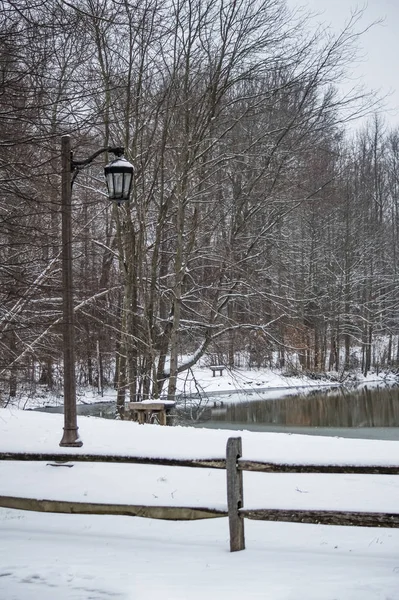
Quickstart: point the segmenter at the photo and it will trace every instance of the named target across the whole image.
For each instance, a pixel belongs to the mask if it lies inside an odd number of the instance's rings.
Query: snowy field
[[[0,509],[0,600],[98,600],[118,598],[128,600],[184,599],[233,600],[252,598],[300,600],[399,600],[399,530],[389,529],[340,527],[245,521],[246,551],[230,554],[227,518],[188,522],[172,522],[126,517],[46,514]],[[4,462],[0,463],[0,494],[81,501],[226,508],[225,472],[220,470],[136,465],[110,465],[75,463],[72,468],[56,467],[43,463]],[[178,458],[224,458],[227,437],[238,432],[147,425],[83,417],[79,418],[79,429],[84,445],[80,450],[59,448],[63,424],[63,416],[9,409],[0,409],[0,451],[79,452]],[[312,475],[244,473],[244,507],[249,508],[310,508],[399,512],[399,476]],[[241,432],[244,459],[307,463],[398,464],[399,442],[374,441],[250,432]]]

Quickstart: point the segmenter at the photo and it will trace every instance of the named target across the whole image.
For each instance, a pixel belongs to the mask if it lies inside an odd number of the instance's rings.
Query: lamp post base
[[[83,444],[82,440],[79,437],[78,431],[78,427],[72,428],[64,428],[64,433],[61,441],[59,445],[65,447],[81,447]]]

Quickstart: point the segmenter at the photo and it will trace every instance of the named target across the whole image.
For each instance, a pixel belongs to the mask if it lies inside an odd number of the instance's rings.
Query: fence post
[[[227,492],[227,499],[229,523],[230,535],[230,552],[239,551],[245,549],[244,518],[240,516],[239,509],[243,507],[243,473],[237,469],[237,461],[242,455],[242,440],[241,437],[229,438],[227,442],[226,453]]]

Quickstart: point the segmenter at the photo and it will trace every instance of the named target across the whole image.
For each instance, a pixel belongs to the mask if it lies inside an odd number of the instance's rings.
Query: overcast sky
[[[367,4],[350,0],[286,0],[289,7],[303,6],[307,7],[313,12],[319,13],[315,21],[330,24],[334,30],[341,30],[351,13],[351,9],[365,7],[364,15],[361,21],[361,26],[365,27],[375,21],[383,19],[383,23],[375,25],[361,37],[360,43],[361,49],[361,61],[353,66],[353,75],[361,80],[367,88],[379,89],[383,95],[391,93],[390,97],[386,99],[386,104],[390,111],[385,117],[390,126],[399,126],[399,0],[368,0]]]

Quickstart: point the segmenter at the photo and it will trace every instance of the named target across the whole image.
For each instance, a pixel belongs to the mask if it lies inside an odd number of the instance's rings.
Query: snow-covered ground
[[[228,552],[227,521],[223,519],[195,522],[165,522],[126,517],[50,515],[6,511],[1,524],[0,560],[0,597],[5,600],[230,600],[254,599],[281,600],[397,600],[399,593],[398,535],[395,530],[374,530],[306,525],[248,522],[246,526],[247,550],[232,554]]]
[[[230,554],[227,518],[188,522],[172,522],[126,517],[42,514],[0,509],[0,600],[99,600],[117,598],[128,600],[203,600],[236,600],[245,598],[327,600],[399,600],[399,530],[290,524],[245,521],[246,551]],[[72,468],[54,467],[44,462],[29,463],[2,461],[0,465],[0,494],[28,497],[139,504],[226,508],[225,472],[217,470],[135,465],[75,463]],[[83,417],[78,418],[79,430],[84,444],[81,449],[59,448],[63,424],[63,416],[23,411],[14,408],[0,409],[0,451],[78,452],[178,458],[224,458],[227,438],[238,432],[148,425]],[[399,476],[312,475],[244,473],[244,504],[246,508],[313,508],[399,512]],[[244,459],[298,463],[398,464],[399,442],[327,438],[241,431]]]

